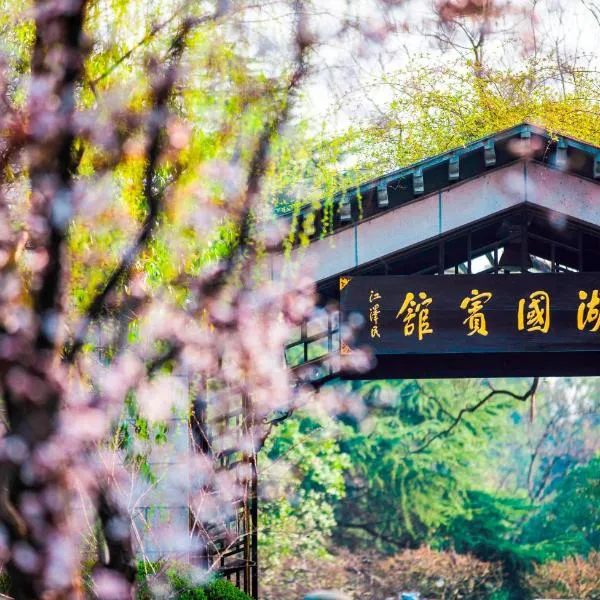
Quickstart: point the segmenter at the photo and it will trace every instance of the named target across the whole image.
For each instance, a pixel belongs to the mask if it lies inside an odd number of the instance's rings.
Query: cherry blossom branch
[[[87,3],[83,0],[61,3],[38,0],[35,5],[35,41],[32,58],[32,75],[27,107],[27,129],[26,146],[31,194],[30,226],[27,232],[28,244],[42,259],[32,273],[30,287],[32,295],[31,327],[2,332],[13,349],[7,356],[0,375],[9,426],[9,435],[3,439],[0,453],[1,467],[8,493],[4,507],[18,512],[19,520],[8,523],[10,555],[7,567],[12,593],[17,600],[41,598],[49,588],[74,598],[79,596],[75,565],[67,563],[62,579],[52,580],[58,560],[56,541],[66,543],[73,530],[65,465],[59,451],[53,461],[48,459],[60,425],[58,416],[64,389],[54,362],[59,317],[62,312],[63,255],[67,230],[73,207],[73,184],[75,91],[82,78],[84,60],[87,52],[83,29]],[[53,504],[43,502],[47,490],[60,490],[60,501]],[[35,517],[23,510],[27,503],[36,507]],[[13,455],[11,447],[20,447],[20,454]],[[24,237],[16,243],[16,255]]]
[[[41,1],[36,4],[36,35],[31,67],[33,83],[29,103],[29,147],[31,159],[30,174],[32,203],[34,212],[44,225],[32,241],[46,251],[47,263],[38,276],[34,298],[34,311],[40,320],[37,343],[40,348],[54,349],[55,336],[60,308],[63,261],[61,256],[73,207],[73,178],[74,138],[72,122],[75,111],[75,86],[81,80],[86,52],[83,43],[83,29],[86,7],[86,0],[76,0],[70,10],[63,10]],[[53,94],[60,100],[56,107],[50,106],[49,97]],[[52,63],[58,60],[60,68],[56,69]],[[49,136],[48,126],[53,129]]]

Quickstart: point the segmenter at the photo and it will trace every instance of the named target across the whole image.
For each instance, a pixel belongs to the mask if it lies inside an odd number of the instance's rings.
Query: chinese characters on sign
[[[429,322],[429,307],[432,302],[432,298],[428,297],[425,292],[419,292],[417,300],[412,292],[408,292],[405,297],[404,301],[396,316],[396,320],[403,314],[404,332],[404,336],[411,336],[415,331],[416,326],[418,340],[422,340],[424,335],[434,333]]]
[[[371,328],[370,333],[372,338],[376,337],[380,338],[379,328],[380,304],[375,302],[381,299],[381,295],[376,291],[372,290],[370,291],[369,300],[370,305],[369,312],[369,320]]]
[[[537,331],[543,333],[548,333],[550,326],[550,299],[549,294],[545,291],[534,291],[527,299],[523,298],[519,299],[518,312],[518,327],[519,331],[525,330],[532,332]]]
[[[465,297],[461,302],[460,309],[467,310],[468,316],[462,323],[468,326],[469,332],[467,335],[471,336],[477,333],[483,336],[487,336],[488,332],[486,324],[486,318],[483,309],[484,305],[492,299],[492,292],[480,292],[476,289],[473,289],[470,296]]]
[[[600,309],[598,308],[600,304],[599,290],[594,289],[591,294],[591,299],[587,302],[588,296],[588,292],[581,290],[579,292],[580,303],[577,314],[577,327],[580,331],[584,331],[589,325],[589,330],[596,333],[600,328]]]
[[[522,331],[548,333],[550,326],[550,297],[548,293],[540,290],[530,294],[528,298],[521,298],[518,303],[517,312],[517,330]],[[421,290],[416,297],[413,292],[408,292],[395,318],[403,317],[405,337],[411,336],[416,332],[419,340],[423,340],[424,335],[434,333],[429,320],[429,307],[434,300]],[[493,297],[493,292],[483,292],[473,289],[470,296],[465,297],[459,306],[469,314],[462,323],[467,326],[469,336],[476,334],[487,336],[488,332],[484,307]],[[591,298],[587,303],[588,292],[579,290],[580,303],[577,314],[577,328],[581,331],[588,329],[593,332],[600,331],[600,290],[594,289],[591,293]],[[371,337],[380,337],[378,326],[380,309],[379,304],[374,304],[370,308]],[[370,302],[381,297],[378,293],[371,291]]]
[[[372,275],[340,278],[341,319],[349,319],[358,312],[366,323],[345,346],[350,353],[353,347],[367,347],[376,359],[373,373],[386,378],[409,377],[440,377],[473,376],[477,377],[547,375],[600,375],[600,273],[573,273],[521,274],[517,276],[482,273],[456,276],[432,275]]]

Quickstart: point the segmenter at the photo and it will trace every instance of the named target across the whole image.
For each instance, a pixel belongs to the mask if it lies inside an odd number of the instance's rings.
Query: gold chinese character
[[[381,299],[381,296],[378,291],[370,290],[369,301],[371,305],[369,311],[369,320],[371,324],[371,338],[380,337],[378,326],[380,311],[380,307],[379,303],[373,305],[373,301]]]
[[[432,298],[428,297],[425,292],[419,292],[417,300],[412,292],[408,292],[401,307],[396,316],[396,320],[404,313],[403,321],[404,323],[404,336],[411,336],[415,330],[415,319],[417,323],[417,331],[418,339],[422,340],[425,334],[429,334],[433,333],[429,321],[429,307],[432,302]]]
[[[378,324],[379,317],[380,313],[380,306],[378,303],[371,306],[369,312],[369,318],[370,322],[374,324]]]
[[[377,300],[381,299],[381,295],[377,291],[371,290],[370,293],[369,298],[369,302],[372,303],[376,300]]]
[[[521,331],[525,329],[530,332],[538,331],[542,333],[548,333],[550,326],[550,298],[547,292],[543,291],[536,291],[530,294],[527,305],[525,298],[519,300],[518,309],[518,329]]]
[[[470,330],[468,334],[470,337],[476,333],[486,337],[488,334],[485,315],[482,310],[484,305],[493,297],[491,292],[480,292],[476,289],[473,289],[470,296],[465,297],[460,304],[460,309],[467,310],[468,316],[463,322]]]
[[[380,313],[380,308],[378,303],[371,306],[369,312],[369,319],[372,325],[371,330],[371,338],[380,337],[378,326],[379,317]]]
[[[584,331],[588,325],[591,325],[590,332],[597,332],[600,328],[600,312],[599,308],[600,304],[599,289],[592,290],[591,298],[587,303],[588,293],[582,290],[579,291],[579,298],[581,302],[578,308],[577,317],[577,327],[580,331]]]

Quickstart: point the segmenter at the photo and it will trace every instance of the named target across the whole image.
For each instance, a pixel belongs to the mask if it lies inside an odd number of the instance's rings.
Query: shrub
[[[283,598],[301,598],[306,594],[317,589],[331,589],[340,590],[352,598],[363,600],[381,600],[385,598],[397,598],[401,592],[418,591],[422,597],[434,600],[453,600],[459,598],[473,600],[508,600],[507,593],[502,590],[503,576],[501,564],[484,562],[468,555],[461,555],[451,552],[437,552],[425,547],[418,550],[406,550],[392,557],[386,557],[377,553],[363,553],[337,548],[335,555],[322,559],[308,559],[298,556],[287,559],[278,573],[261,572],[261,597],[265,600],[279,600]]]
[[[228,581],[220,579],[217,579],[210,584],[205,588],[206,600],[251,600],[250,596],[247,595]]]
[[[164,572],[166,567],[162,562],[139,561],[137,567],[136,581],[137,585],[137,589],[136,600],[152,600],[153,598],[150,582],[158,580],[160,578],[164,578]]]
[[[356,552],[352,553],[346,550],[337,548],[337,555],[317,558],[300,554],[284,558],[279,568],[275,569],[270,569],[263,564],[259,575],[261,599],[266,600],[300,599],[310,592],[324,588],[342,590],[353,598],[359,598],[363,600],[371,600],[368,577],[373,564],[366,556]],[[377,595],[375,600],[382,600]]]
[[[577,556],[558,561],[553,561],[536,566],[534,573],[527,576],[526,581],[535,596],[544,597],[567,597],[578,598],[582,600],[600,600],[600,552],[589,553],[587,558]]]
[[[175,597],[179,600],[207,600],[207,596],[203,588],[192,583],[189,577],[187,577],[185,573],[179,570],[170,569],[167,573],[169,582],[178,596]]]
[[[158,563],[144,563],[139,565],[138,572],[138,589],[137,600],[151,600],[152,596],[150,581],[168,583],[173,593],[168,597],[179,600],[251,600],[249,596],[237,588],[227,580],[216,579],[205,585],[200,584],[194,581],[191,570],[187,566],[178,564],[168,567],[164,564]]]
[[[424,546],[417,550],[407,550],[384,560],[377,567],[377,574],[383,584],[381,589],[382,597],[393,596],[403,591],[414,590],[418,591],[427,598],[443,600],[462,598],[473,600],[487,599],[501,590],[503,582],[502,564],[481,561],[470,555],[461,555],[454,552],[438,552]]]

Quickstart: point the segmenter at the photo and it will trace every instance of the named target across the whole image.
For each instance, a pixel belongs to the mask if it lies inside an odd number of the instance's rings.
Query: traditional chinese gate
[[[371,346],[377,357],[376,367],[362,378],[576,375],[599,374],[600,344],[597,301],[600,278],[600,149],[569,138],[553,136],[539,128],[524,124],[369,182],[339,198],[337,211],[330,226],[325,214],[317,214],[314,240],[308,248],[295,250],[295,259],[315,262],[321,303],[341,301],[343,313],[361,313],[366,323],[354,343]],[[330,311],[327,326],[308,323],[287,350],[288,362],[317,381],[337,375],[309,369],[324,355],[340,348],[338,315]],[[545,311],[544,321],[529,322]],[[481,329],[481,319],[485,319],[486,335]],[[371,292],[382,295],[374,303]],[[350,352],[350,342],[341,352]],[[448,279],[442,275],[463,275]]]
[[[416,378],[488,376],[591,375],[600,373],[600,184],[600,149],[567,137],[555,136],[530,124],[523,124],[369,182],[336,198],[333,205],[281,216],[297,222],[299,230],[311,212],[312,244],[292,252],[292,262],[313,262],[323,311],[316,320],[304,324],[286,349],[287,363],[303,377],[318,385],[341,376],[333,361],[323,364],[323,357],[353,350],[341,340],[339,311],[329,308],[342,299],[342,311],[362,313],[366,324],[355,343],[371,345],[377,357],[376,367],[360,378]],[[243,555],[256,581],[256,535]],[[275,259],[272,266],[274,278],[287,266],[283,259]]]

